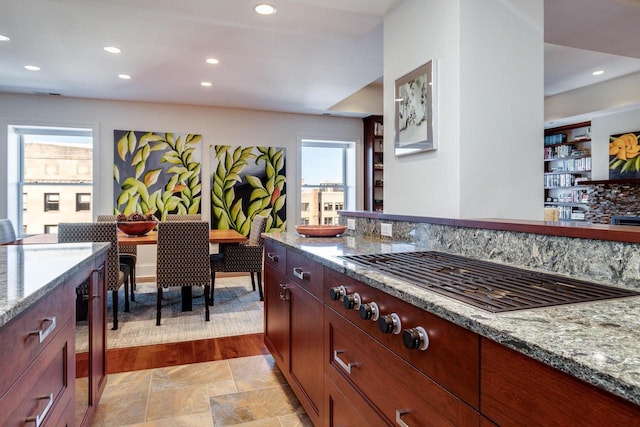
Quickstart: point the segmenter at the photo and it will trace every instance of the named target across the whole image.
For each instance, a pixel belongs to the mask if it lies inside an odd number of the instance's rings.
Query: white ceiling
[[[252,10],[255,0],[0,0],[0,33],[11,37],[10,42],[0,42],[0,92],[59,94],[63,96],[218,106],[316,114],[328,113],[333,106],[383,76],[382,17],[404,0],[270,0],[279,10],[271,17],[257,16]],[[551,44],[545,47],[545,93],[550,95],[640,70],[640,0],[545,0],[545,40]],[[120,55],[107,54],[102,48],[113,44],[124,49]],[[593,68],[606,69],[603,76],[595,78],[590,74]],[[39,65],[42,71],[33,72],[23,69],[26,64]],[[205,64],[206,57],[217,57],[221,62],[217,65]],[[129,82],[117,78],[120,73],[131,74]],[[200,86],[200,81],[210,81],[214,85],[208,89]],[[343,115],[364,115],[345,111]]]

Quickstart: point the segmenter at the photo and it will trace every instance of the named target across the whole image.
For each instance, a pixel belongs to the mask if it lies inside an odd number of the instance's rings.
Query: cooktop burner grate
[[[536,272],[475,259],[433,251],[384,254],[339,256],[345,260],[411,283],[471,305],[494,313],[616,298],[640,295],[640,292],[544,273]]]

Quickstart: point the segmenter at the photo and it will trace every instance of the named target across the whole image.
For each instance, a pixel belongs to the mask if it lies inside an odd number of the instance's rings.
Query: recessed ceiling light
[[[266,3],[262,3],[255,6],[254,7],[254,11],[259,14],[262,15],[272,15],[276,13],[276,8],[272,5]]]
[[[201,84],[201,86],[206,87],[211,87],[212,85],[212,83],[211,82],[203,81],[199,84]]]
[[[0,41],[9,41],[10,39],[9,37],[4,35],[0,34]]]
[[[119,48],[114,46],[107,46],[103,49],[107,52],[117,54],[122,52],[123,51]]]
[[[38,71],[42,69],[38,66],[32,65],[25,65],[24,68],[31,71]]]
[[[117,76],[121,79],[127,80],[131,79],[131,76],[127,74],[120,74]]]
[[[598,70],[593,72],[592,71],[592,75],[596,76],[604,74],[604,71],[602,70]]]
[[[208,64],[219,64],[220,61],[218,59],[214,58],[207,58],[206,61]]]

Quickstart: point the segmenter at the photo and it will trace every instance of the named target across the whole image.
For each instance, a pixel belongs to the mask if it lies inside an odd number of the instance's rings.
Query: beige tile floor
[[[274,427],[313,426],[269,354],[256,356],[129,372],[109,375],[107,384],[99,405],[92,427],[105,426],[134,427],[190,427],[237,426],[250,427],[255,426]]]

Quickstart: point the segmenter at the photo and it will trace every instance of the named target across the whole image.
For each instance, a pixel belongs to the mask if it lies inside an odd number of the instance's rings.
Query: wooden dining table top
[[[215,230],[209,230],[209,239],[210,243],[224,244],[227,243],[241,243],[247,241],[247,237],[234,230]],[[118,231],[118,241],[119,245],[144,245],[157,244],[158,236],[157,231],[151,231],[143,236],[130,236],[122,232]],[[31,236],[18,240],[13,244],[45,244],[58,243],[57,234],[50,233],[48,234],[40,234]]]

